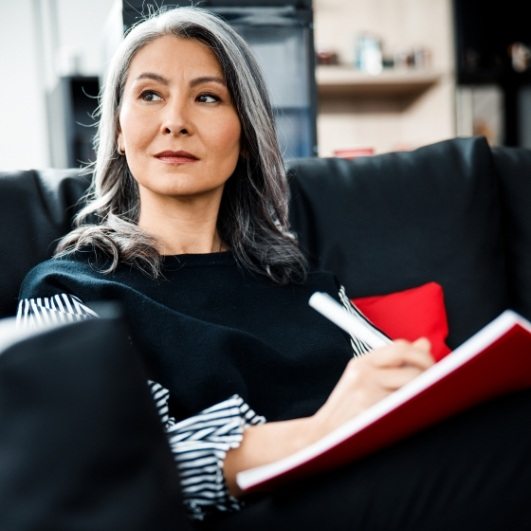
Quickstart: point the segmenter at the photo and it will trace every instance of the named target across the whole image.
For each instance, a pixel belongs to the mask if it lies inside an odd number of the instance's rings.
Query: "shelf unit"
[[[441,78],[441,73],[432,70],[422,69],[406,69],[384,70],[379,74],[370,74],[356,70],[351,67],[327,65],[316,67],[316,78],[319,96],[324,97],[351,96],[374,97],[416,97],[435,85]]]
[[[318,95],[318,143],[320,156],[329,156],[338,149],[372,147],[377,154],[402,149],[410,149],[455,136],[455,81],[451,0],[314,0],[316,49],[336,52],[340,65],[319,65],[315,72]],[[382,59],[398,59],[392,67],[384,67],[380,74],[371,75],[356,69],[358,36],[366,33],[379,37],[382,44]],[[402,56],[407,57],[419,48],[428,51],[422,63],[414,65],[402,65]]]

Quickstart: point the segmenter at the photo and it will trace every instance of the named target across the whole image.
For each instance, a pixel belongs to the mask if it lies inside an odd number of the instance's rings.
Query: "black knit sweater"
[[[21,288],[20,298],[49,297],[59,293],[68,293],[78,297],[88,306],[100,301],[118,301],[123,308],[130,324],[131,336],[145,359],[150,378],[160,383],[171,391],[170,413],[177,419],[186,418],[237,393],[258,413],[270,420],[288,419],[313,414],[326,399],[353,353],[348,336],[307,305],[312,292],[325,291],[337,299],[340,285],[331,273],[311,272],[304,284],[276,285],[265,277],[251,274],[239,267],[231,253],[169,256],[164,258],[161,278],[153,280],[137,269],[121,265],[113,274],[102,274],[93,267],[94,257],[91,253],[81,252],[67,258],[49,260],[37,266],[28,274]]]

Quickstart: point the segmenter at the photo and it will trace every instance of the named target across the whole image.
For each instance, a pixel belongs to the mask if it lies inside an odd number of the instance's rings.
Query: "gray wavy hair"
[[[241,123],[241,147],[246,156],[240,158],[234,172],[225,185],[217,225],[221,239],[230,247],[238,263],[253,272],[267,275],[275,282],[283,284],[303,280],[306,273],[306,261],[288,227],[288,189],[284,165],[278,144],[271,105],[259,67],[247,44],[231,27],[211,12],[198,7],[180,7],[153,15],[133,27],[122,42],[111,61],[100,99],[98,132],[95,137],[96,156],[92,184],[86,197],[86,204],[75,217],[76,228],[60,241],[55,256],[62,256],[90,247],[110,258],[102,272],[113,272],[121,262],[133,265],[155,278],[160,275],[162,261],[153,239],[137,226],[140,208],[138,187],[129,170],[125,157],[117,151],[118,118],[130,64],[140,49],[157,38],[168,35],[197,40],[209,46],[219,62]]]

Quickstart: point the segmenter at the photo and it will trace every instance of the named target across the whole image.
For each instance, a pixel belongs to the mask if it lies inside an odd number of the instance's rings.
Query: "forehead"
[[[132,78],[145,71],[153,71],[171,78],[177,75],[192,77],[196,75],[215,75],[223,77],[223,72],[217,58],[207,45],[195,39],[189,39],[168,35],[156,39],[141,48],[134,56],[130,65],[128,78]]]

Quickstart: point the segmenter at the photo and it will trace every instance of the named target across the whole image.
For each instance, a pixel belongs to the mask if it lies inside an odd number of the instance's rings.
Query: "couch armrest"
[[[26,171],[0,172],[0,224],[2,231],[0,242],[1,271],[0,278],[0,317],[15,315],[19,287],[26,273],[36,264],[51,257],[58,239],[70,230],[76,203],[88,187],[90,176],[81,174],[81,170],[47,170],[41,171],[30,170]]]
[[[142,361],[130,344],[128,329],[120,317],[112,316],[63,325],[43,332],[36,332],[0,351],[0,524],[3,531],[29,531],[34,529],[60,531],[78,529],[144,531],[150,529],[165,531],[191,528],[180,500],[179,480],[168,443],[149,392]]]

